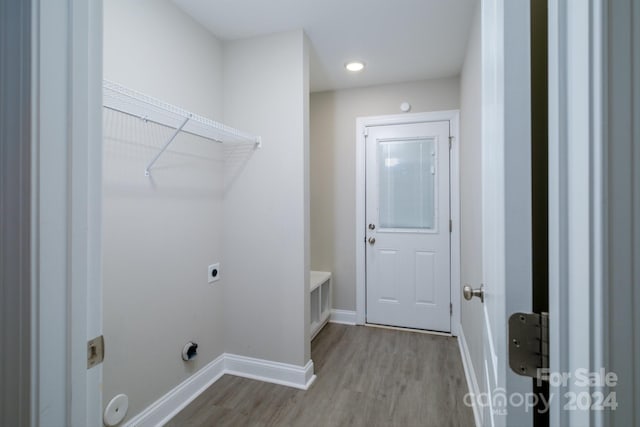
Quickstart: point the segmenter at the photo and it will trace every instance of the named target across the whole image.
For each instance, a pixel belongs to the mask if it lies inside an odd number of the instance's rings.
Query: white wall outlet
[[[208,283],[212,283],[217,281],[220,280],[221,275],[220,272],[220,263],[216,263],[208,266]]]

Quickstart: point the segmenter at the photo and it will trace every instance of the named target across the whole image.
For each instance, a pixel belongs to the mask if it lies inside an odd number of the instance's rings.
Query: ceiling
[[[462,66],[476,0],[172,0],[183,10],[207,28],[220,40],[234,40],[303,28],[309,38],[311,45],[311,90],[314,92],[459,75]],[[346,71],[343,64],[354,59],[365,62],[366,66],[362,72],[352,73]]]

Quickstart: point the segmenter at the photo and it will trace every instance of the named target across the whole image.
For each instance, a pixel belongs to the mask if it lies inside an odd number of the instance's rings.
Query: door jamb
[[[102,334],[101,232],[102,120],[102,1],[67,0],[55,2],[30,0],[32,8],[32,89],[31,106],[32,194],[31,221],[33,245],[31,267],[32,276],[31,375],[31,425],[102,426],[102,365],[87,368],[87,340]]]
[[[450,121],[450,135],[452,139],[452,144],[450,152],[450,215],[453,225],[451,235],[450,282],[452,311],[451,322],[451,334],[456,337],[459,333],[460,317],[460,202],[459,169],[459,110],[445,110],[432,112],[392,115],[360,117],[356,118],[356,186],[355,190],[356,208],[355,228],[356,258],[356,324],[365,325],[366,290],[365,249],[364,243],[366,222],[365,213],[365,185],[366,181],[365,170],[365,127],[444,121]]]
[[[639,34],[633,31],[640,19],[640,10],[631,2],[592,0],[578,3],[549,0],[549,97],[550,197],[549,201],[550,237],[550,323],[549,339],[551,372],[573,374],[578,368],[596,372],[602,368],[625,379],[610,389],[603,384],[583,387],[575,381],[551,386],[550,392],[561,397],[566,393],[618,393],[622,398],[616,410],[592,411],[588,408],[566,411],[559,402],[551,406],[550,425],[632,425],[639,420],[640,380],[638,359],[640,319],[635,309],[640,301],[637,268],[640,254],[632,249],[640,240],[637,226],[640,201],[640,180],[637,170],[639,150],[637,118],[640,93],[637,74]]]

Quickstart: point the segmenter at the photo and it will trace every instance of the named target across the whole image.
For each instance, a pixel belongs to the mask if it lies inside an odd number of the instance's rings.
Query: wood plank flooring
[[[463,404],[463,397],[468,391],[456,338],[411,332],[359,326],[328,324],[312,342],[312,354],[317,380],[307,391],[226,375],[214,384],[166,425],[173,427],[192,426],[428,426],[474,426],[472,410]]]

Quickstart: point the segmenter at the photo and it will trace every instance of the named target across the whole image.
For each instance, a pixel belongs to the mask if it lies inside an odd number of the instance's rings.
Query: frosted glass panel
[[[433,138],[411,140],[379,141],[377,147],[378,154],[379,216],[380,226],[386,228],[434,229],[435,217],[435,186],[436,144]]]

